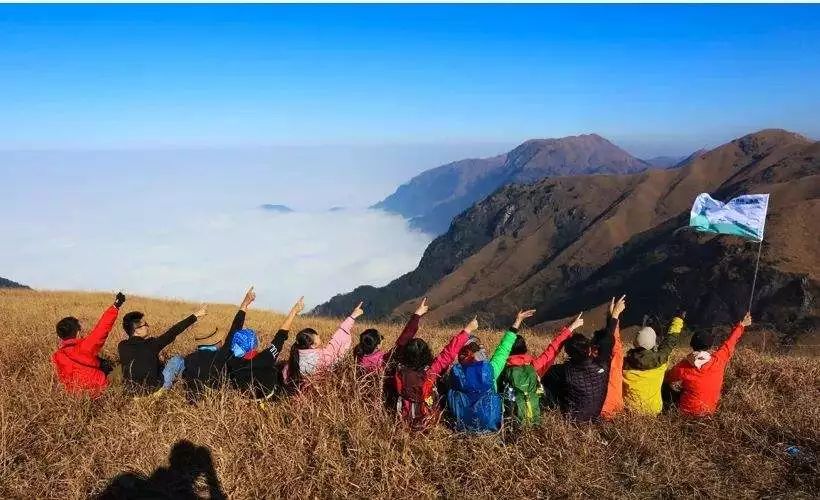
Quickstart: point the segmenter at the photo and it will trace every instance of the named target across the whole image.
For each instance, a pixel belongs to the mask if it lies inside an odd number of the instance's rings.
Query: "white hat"
[[[653,328],[649,327],[642,327],[639,331],[635,339],[635,345],[643,348],[648,350],[653,349],[656,345],[656,333]]]

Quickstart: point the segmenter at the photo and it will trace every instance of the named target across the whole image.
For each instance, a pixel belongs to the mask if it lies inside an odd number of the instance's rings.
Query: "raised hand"
[[[245,310],[251,305],[255,299],[256,295],[254,290],[254,286],[251,286],[246,293],[244,297],[240,306],[240,309]]]
[[[115,307],[119,309],[123,304],[126,300],[126,296],[120,291],[115,295],[115,300],[113,304]]]
[[[363,306],[363,302],[359,302],[359,303],[353,310],[350,314],[350,318],[356,319],[365,313],[362,307]]]
[[[620,315],[626,308],[626,304],[625,295],[624,295],[615,302],[614,296],[612,299],[610,305],[610,310],[609,308],[610,313],[613,318],[618,319]]]
[[[200,309],[195,312],[194,314],[196,317],[198,319],[207,315],[207,305],[202,305]]]
[[[579,314],[568,327],[570,331],[573,331],[580,327],[584,325],[584,320],[581,315],[584,313],[579,313]]]
[[[744,327],[749,327],[752,323],[752,318],[750,312],[747,312],[744,316],[744,317],[741,321],[741,325]]]
[[[303,311],[305,306],[304,301],[304,296],[301,296],[297,301],[292,307],[290,312],[294,314],[292,315],[297,315],[301,313]]]
[[[535,314],[536,310],[532,309],[530,310],[520,310],[517,314],[516,319],[513,325],[514,328],[520,328],[521,324],[522,324],[523,320],[531,317]]]
[[[415,315],[422,316],[428,312],[429,308],[427,304],[427,299],[428,298],[424,297],[421,302],[420,304],[415,311]]]
[[[294,320],[297,315],[301,313],[304,308],[304,298],[302,295],[297,301],[291,308],[288,314],[285,318],[279,329],[279,332],[287,332],[291,327]],[[276,342],[276,338],[274,338],[274,343]]]
[[[478,324],[477,317],[475,317],[464,327],[464,331],[468,333],[470,333],[474,331],[478,328]]]

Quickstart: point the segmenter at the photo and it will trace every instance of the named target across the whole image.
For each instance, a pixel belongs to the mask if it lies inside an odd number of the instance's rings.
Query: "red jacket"
[[[554,338],[543,352],[537,357],[527,354],[510,355],[507,360],[507,366],[523,366],[531,364],[535,370],[539,378],[543,376],[553,363],[564,342],[571,336],[572,332],[569,328],[565,326],[560,331]]]
[[[669,384],[681,383],[681,392],[678,407],[681,412],[692,416],[704,416],[714,414],[717,408],[721,393],[725,370],[737,344],[745,329],[741,324],[736,324],[726,341],[712,354],[711,359],[699,368],[695,367],[689,358],[682,360],[666,374],[665,381]]]
[[[58,349],[52,356],[52,362],[55,368],[57,377],[66,390],[71,393],[86,393],[94,397],[99,396],[107,386],[107,379],[100,367],[98,356],[118,316],[119,309],[112,305],[106,310],[90,333],[84,337],[65,340],[61,340]]]

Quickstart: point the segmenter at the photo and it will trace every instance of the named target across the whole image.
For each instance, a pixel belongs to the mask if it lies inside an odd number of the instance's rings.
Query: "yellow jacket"
[[[671,352],[678,343],[679,335],[683,327],[683,318],[675,317],[670,326],[666,337],[657,348],[649,350],[638,348],[631,349],[627,354],[624,360],[623,385],[625,406],[630,409],[642,413],[657,415],[662,411],[662,405],[661,389]]]

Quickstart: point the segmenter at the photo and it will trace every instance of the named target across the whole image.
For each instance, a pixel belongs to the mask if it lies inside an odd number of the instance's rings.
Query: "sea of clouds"
[[[402,217],[364,208],[378,201],[420,170],[453,159],[467,156],[474,148],[468,145],[461,150],[410,147],[379,149],[302,148],[224,151],[0,152],[0,276],[40,289],[114,291],[122,289],[129,293],[207,302],[237,302],[250,284],[256,287],[259,305],[285,311],[299,295],[304,295],[309,308],[361,284],[382,285],[415,268],[432,237],[412,230]],[[284,214],[261,209],[260,204],[285,204],[296,211]],[[330,212],[329,208],[337,206],[349,208]]]
[[[427,236],[409,229],[405,219],[376,210],[360,209],[316,212],[272,213],[256,208],[223,211],[217,208],[168,211],[151,207],[127,206],[115,214],[90,210],[84,213],[70,208],[62,212],[44,213],[22,225],[4,219],[0,227],[5,236],[0,252],[3,274],[35,288],[83,290],[123,290],[134,294],[209,302],[238,302],[248,285],[255,285],[260,305],[285,311],[299,295],[304,295],[310,307],[361,284],[382,285],[415,267],[430,240]]]

